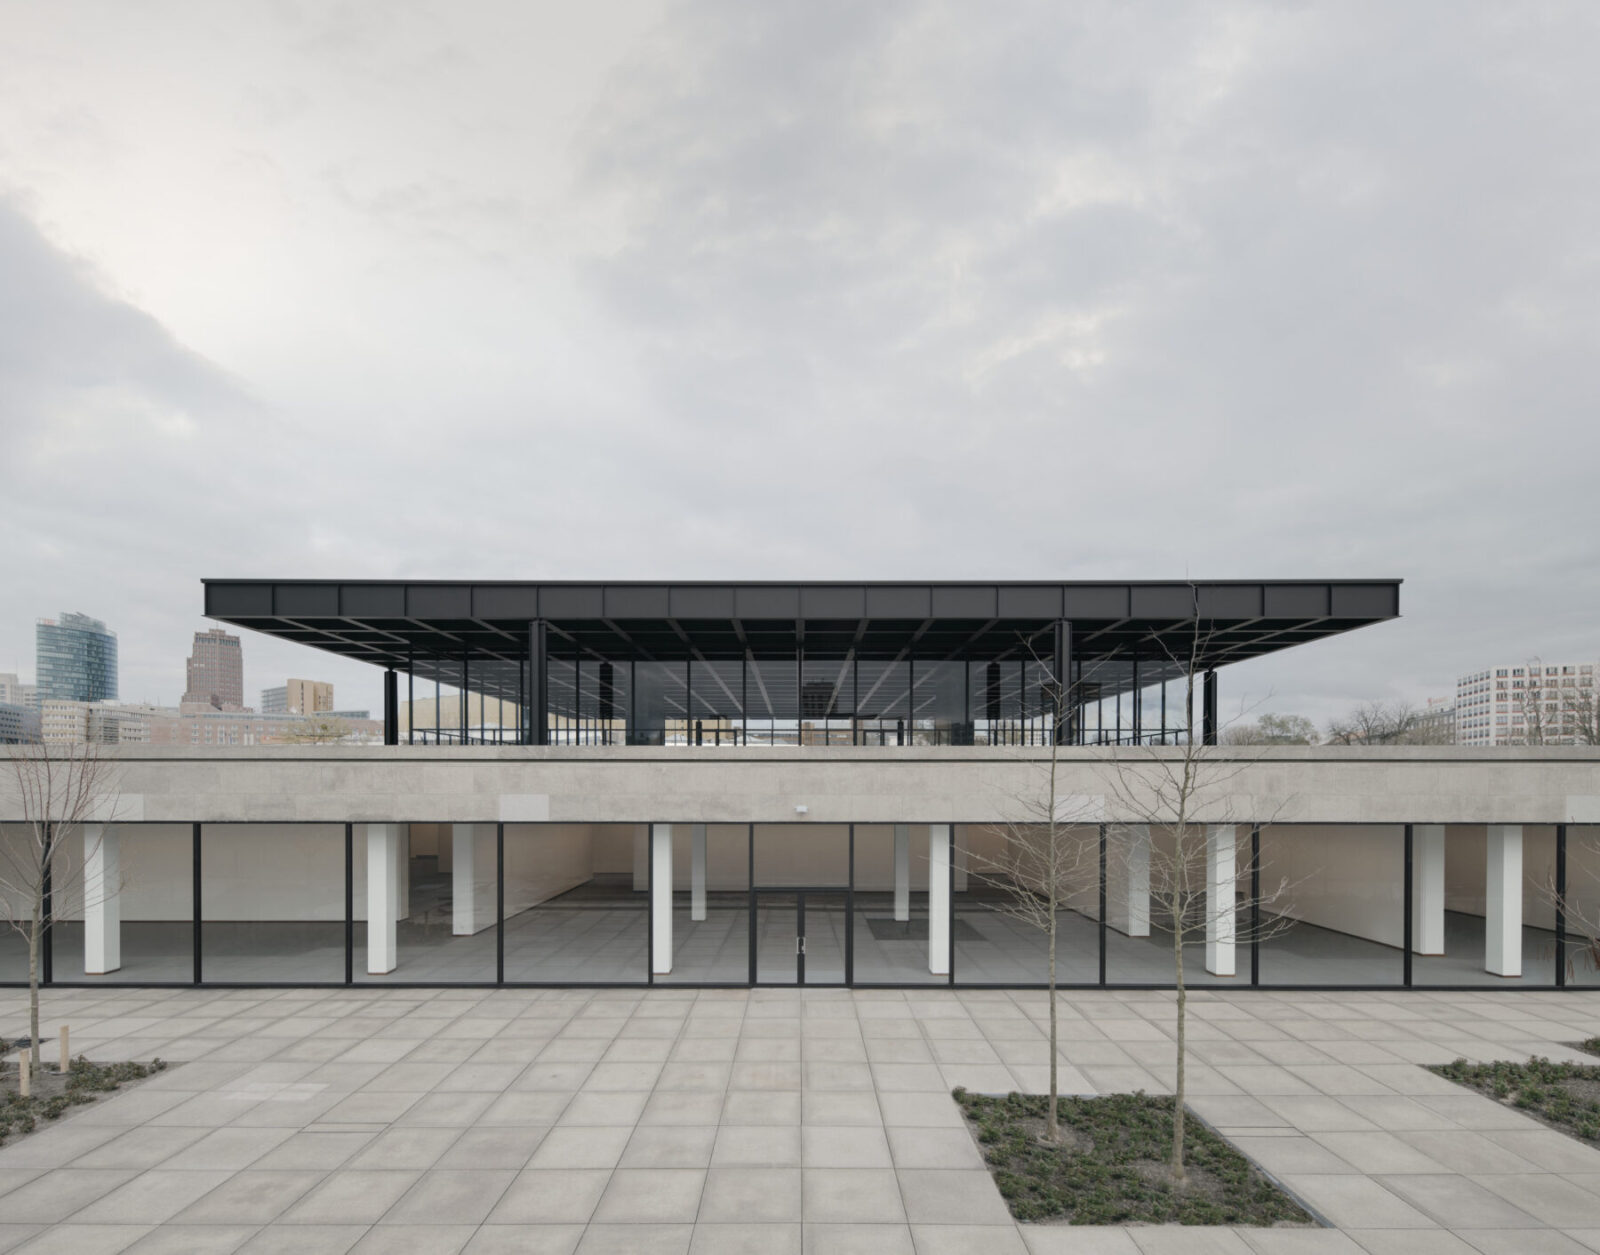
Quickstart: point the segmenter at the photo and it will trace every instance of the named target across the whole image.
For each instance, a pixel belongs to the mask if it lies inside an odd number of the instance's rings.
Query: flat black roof
[[[530,621],[546,620],[550,655],[637,659],[764,657],[831,656],[995,659],[1021,655],[1061,617],[1073,621],[1073,657],[1084,660],[1187,657],[1198,621],[1204,627],[1200,665],[1213,668],[1399,616],[1399,580],[1151,581],[606,582],[249,580],[205,579],[205,613],[210,618],[381,666],[438,676],[467,656],[475,679],[514,666],[525,655]]]

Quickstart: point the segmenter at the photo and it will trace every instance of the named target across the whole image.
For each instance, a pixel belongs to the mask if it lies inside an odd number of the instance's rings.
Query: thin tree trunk
[[[1173,1132],[1171,1163],[1175,1179],[1181,1184],[1187,1181],[1184,1154],[1186,1076],[1186,989],[1182,945],[1183,925],[1175,922],[1173,933],[1175,957],[1176,997],[1176,1060]]]
[[[39,885],[35,888],[33,908],[32,926],[29,932],[30,1041],[28,1065],[32,1075],[39,1075],[38,1063],[40,1051],[39,1002],[40,957],[39,948],[43,912],[41,876]]]
[[[1052,893],[1052,909],[1048,932],[1049,960],[1048,978],[1049,982],[1049,1090],[1046,1123],[1046,1139],[1052,1143],[1058,1143],[1060,1139],[1058,1120],[1058,1032],[1057,1009],[1057,941],[1056,915]]]

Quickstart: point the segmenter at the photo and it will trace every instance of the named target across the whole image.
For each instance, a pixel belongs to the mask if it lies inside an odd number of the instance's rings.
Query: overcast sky
[[[1403,577],[1402,620],[1224,672],[1223,696],[1325,719],[1361,699],[1448,693],[1458,672],[1510,658],[1600,655],[1600,5],[1566,4],[825,3],[400,3],[0,0],[0,669],[32,674],[34,618],[81,609],[120,633],[123,697],[176,702],[205,576],[523,578],[1132,578]],[[246,634],[246,694],[291,675],[334,679],[340,706],[379,705],[378,673]]]

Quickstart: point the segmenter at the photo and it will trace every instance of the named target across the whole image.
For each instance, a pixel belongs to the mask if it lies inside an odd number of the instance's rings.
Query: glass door
[[[849,905],[847,891],[819,889],[755,890],[751,914],[753,978],[758,985],[841,985],[846,983],[846,957],[848,949]]]

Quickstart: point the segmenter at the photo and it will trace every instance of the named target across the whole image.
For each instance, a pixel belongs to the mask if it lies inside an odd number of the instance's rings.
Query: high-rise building
[[[333,683],[291,678],[282,686],[261,690],[261,713],[266,714],[289,714],[308,715],[331,712],[334,704]]]
[[[37,687],[40,700],[91,702],[114,700],[118,697],[118,665],[117,638],[102,621],[77,613],[64,613],[57,619],[39,619],[36,626],[36,663]]]
[[[243,685],[242,652],[240,638],[221,629],[195,633],[192,651],[187,663],[187,688],[181,700],[182,704],[208,705],[216,709],[229,710],[243,710]]]
[[[36,685],[23,684],[15,673],[0,673],[0,704],[13,705],[37,714],[39,706],[38,690]]]
[[[1488,667],[1459,678],[1455,706],[1456,743],[1483,746],[1506,745],[1549,745],[1590,743],[1595,730],[1597,691],[1595,662],[1546,663],[1536,658],[1524,662]]]

